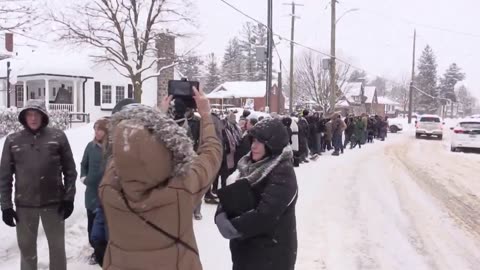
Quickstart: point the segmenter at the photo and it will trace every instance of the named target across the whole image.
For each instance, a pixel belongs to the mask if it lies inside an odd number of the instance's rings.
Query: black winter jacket
[[[296,176],[290,160],[286,160],[277,165],[267,177],[260,183],[252,187],[254,193],[259,204],[257,208],[231,220],[232,224],[242,236],[242,238],[231,240],[230,245],[232,254],[233,270],[293,270],[295,265],[297,254],[297,238],[295,209],[298,193],[298,189]]]

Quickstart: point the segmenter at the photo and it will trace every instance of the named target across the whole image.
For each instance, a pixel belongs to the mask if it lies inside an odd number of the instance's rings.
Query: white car
[[[441,118],[437,115],[422,115],[417,118],[416,123],[416,138],[420,138],[422,136],[428,136],[426,137],[434,136],[439,137],[437,138],[441,140],[443,137],[443,126],[444,124]]]
[[[480,119],[470,118],[472,119],[466,119],[459,121],[456,127],[450,129],[454,130],[453,131],[451,145],[451,151],[455,152],[465,148],[473,148],[480,149]]]

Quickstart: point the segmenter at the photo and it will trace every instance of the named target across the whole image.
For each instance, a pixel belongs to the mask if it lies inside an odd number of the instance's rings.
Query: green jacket
[[[363,142],[365,135],[365,125],[363,121],[361,120],[357,120],[355,123],[354,135],[356,139]]]
[[[103,176],[104,170],[103,154],[102,147],[95,142],[91,141],[86,147],[83,158],[81,164],[81,178],[85,177],[84,185],[86,185],[85,198],[85,205],[86,209],[93,211],[95,210],[97,205],[98,199],[98,188]]]

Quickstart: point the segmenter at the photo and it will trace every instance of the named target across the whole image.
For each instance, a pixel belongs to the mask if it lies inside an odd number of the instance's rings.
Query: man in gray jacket
[[[70,146],[67,138],[63,131],[48,127],[49,118],[43,101],[30,100],[27,105],[19,114],[19,121],[24,126],[24,130],[10,135],[6,138],[0,164],[0,200],[3,221],[9,226],[16,227],[18,244],[21,254],[21,270],[37,270],[37,253],[36,246],[39,221],[41,220],[49,244],[50,270],[66,270],[65,237],[65,227],[64,220],[72,214],[74,206],[75,186],[77,175],[75,164]],[[15,195],[14,199],[16,212],[12,200],[12,193],[13,183],[15,183]]]

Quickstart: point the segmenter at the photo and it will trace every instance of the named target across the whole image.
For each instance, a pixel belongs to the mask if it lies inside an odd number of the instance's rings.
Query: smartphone
[[[194,95],[193,87],[199,88],[200,83],[197,81],[189,81],[185,79],[181,79],[183,80],[170,80],[168,83],[168,95],[169,95],[182,98],[183,97],[193,97]]]

